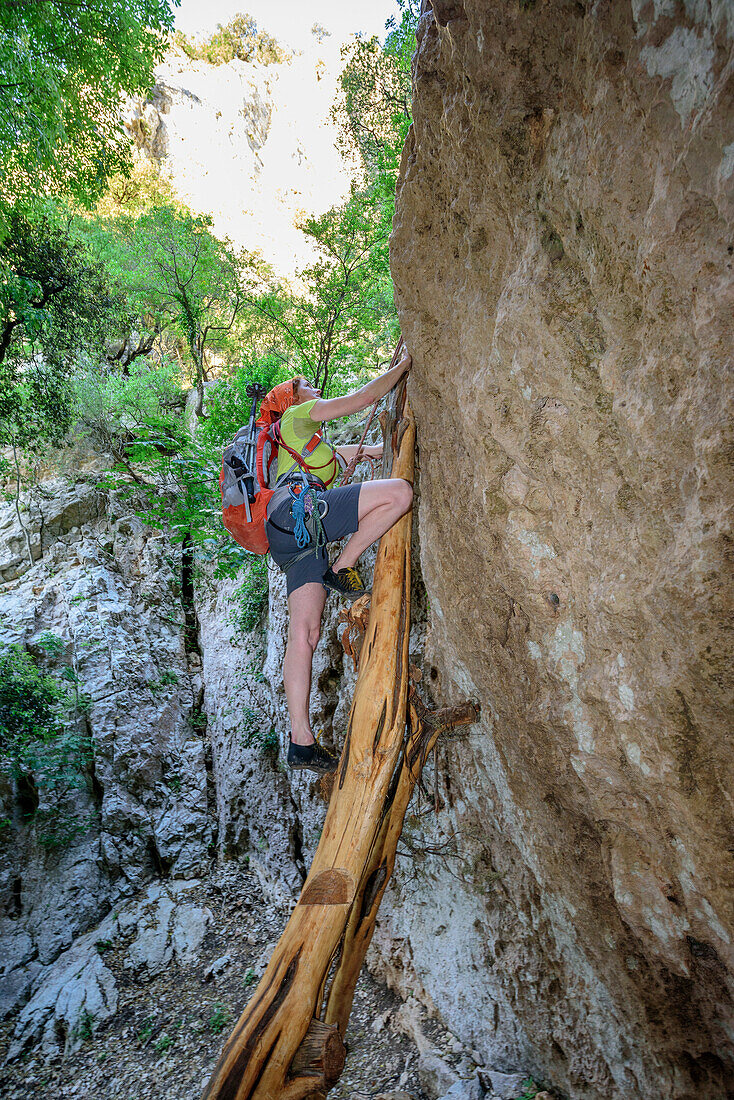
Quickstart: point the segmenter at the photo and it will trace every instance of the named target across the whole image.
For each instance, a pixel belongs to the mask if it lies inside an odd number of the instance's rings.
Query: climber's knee
[[[396,479],[397,493],[396,503],[400,510],[400,514],[404,514],[410,510],[413,500],[413,488],[410,483],[402,479]]]
[[[313,653],[316,648],[320,638],[320,625],[316,625],[305,622],[298,622],[294,623],[292,619],[289,625],[289,641],[299,648],[308,649]]]

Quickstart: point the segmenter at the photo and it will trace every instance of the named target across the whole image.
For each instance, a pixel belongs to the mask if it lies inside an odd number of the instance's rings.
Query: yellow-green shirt
[[[323,440],[318,441],[311,453],[304,453],[304,449],[315,434],[321,430],[321,423],[313,420],[309,414],[317,399],[289,407],[280,419],[280,431],[284,441],[293,451],[302,454],[313,476],[320,478],[327,487],[333,482],[340,467],[333,448]],[[294,459],[283,448],[279,448],[277,464],[277,477],[278,481],[286,474],[300,468]]]

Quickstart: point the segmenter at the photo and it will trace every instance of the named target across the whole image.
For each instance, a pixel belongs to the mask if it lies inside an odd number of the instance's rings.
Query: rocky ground
[[[75,1036],[82,1044],[69,1054],[44,1059],[34,1046],[0,1071],[0,1092],[6,1100],[30,1100],[37,1097],[125,1100],[197,1100],[228,1034],[249,998],[289,915],[289,906],[272,902],[262,889],[258,878],[246,862],[225,864],[206,881],[186,884],[185,899],[190,912],[203,913],[207,927],[195,959],[175,955],[160,969],[164,956],[155,956],[155,942],[161,942],[153,915],[141,940],[141,921],[128,933],[97,941],[97,949],[118,988],[117,1012],[99,1027],[92,1021]],[[365,970],[358,985],[347,1038],[349,1052],[343,1077],[330,1094],[335,1100],[370,1100],[385,1093],[399,1099],[431,1100],[454,1088],[450,1095],[470,1099],[482,1096],[474,1062],[458,1041],[434,1021],[423,1019],[419,1005],[402,1002]],[[0,1051],[7,1053],[15,1023],[13,1019],[0,1030]]]

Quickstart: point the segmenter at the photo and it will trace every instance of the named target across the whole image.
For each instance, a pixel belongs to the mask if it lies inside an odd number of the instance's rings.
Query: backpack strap
[[[340,469],[333,449],[330,460],[320,466],[313,466],[306,461],[303,453],[297,452],[288,446],[283,439],[280,427],[280,420],[273,425],[273,435],[278,447],[282,447],[301,469],[310,474],[325,484],[325,480],[317,471],[325,469],[333,464],[334,468],[334,475]],[[317,431],[306,443],[303,450],[308,453],[314,450],[321,440],[321,434]],[[318,441],[314,445],[314,440]]]

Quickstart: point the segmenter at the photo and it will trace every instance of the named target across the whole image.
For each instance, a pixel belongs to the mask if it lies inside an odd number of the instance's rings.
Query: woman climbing
[[[324,400],[317,389],[300,377],[273,388],[262,403],[281,413],[276,488],[268,507],[267,531],[271,555],[286,574],[289,622],[283,677],[291,725],[288,759],[289,767],[324,772],[336,770],[338,759],[316,742],[310,725],[309,704],[313,655],[320,636],[321,621],[328,588],[352,600],[367,591],[355,567],[360,554],[412,507],[412,485],[401,479],[384,479],[330,488],[340,469],[339,456],[347,463],[355,456],[356,446],[334,448],[317,434],[321,423],[360,412],[387,394],[410,368],[412,361],[407,352],[398,364],[352,394]],[[305,490],[304,473],[294,455],[306,460],[313,512],[318,512],[325,542],[305,550],[296,537],[305,517],[302,501],[300,515],[298,499]],[[332,567],[329,563],[325,543],[339,540],[351,534]],[[374,458],[381,457],[382,447],[366,447],[362,453]]]

